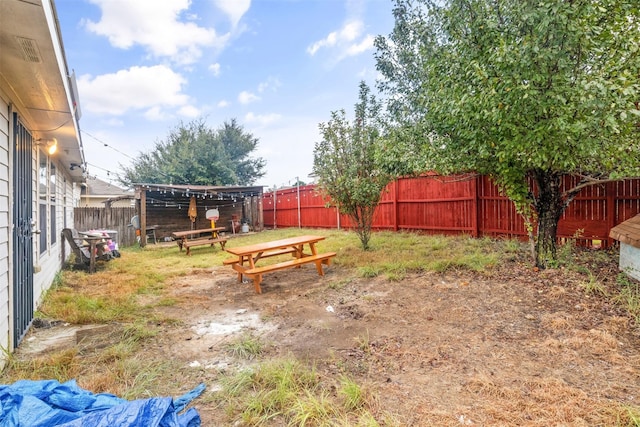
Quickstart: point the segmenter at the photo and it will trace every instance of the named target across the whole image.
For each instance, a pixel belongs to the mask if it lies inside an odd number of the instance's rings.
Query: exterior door
[[[33,226],[33,177],[32,148],[33,140],[32,136],[20,121],[18,115],[14,112],[13,117],[14,134],[13,188],[13,289],[13,344],[15,349],[24,337],[34,317],[33,252],[32,230]]]

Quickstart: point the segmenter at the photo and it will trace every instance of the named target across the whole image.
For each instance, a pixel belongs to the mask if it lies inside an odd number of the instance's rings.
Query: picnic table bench
[[[190,255],[190,248],[194,246],[205,245],[213,246],[218,242],[223,250],[228,239],[219,235],[219,231],[225,230],[225,227],[213,227],[215,228],[210,228],[191,230],[173,232],[172,235],[175,238],[181,252],[186,247],[186,255]]]
[[[226,251],[237,256],[223,261],[223,265],[231,265],[234,270],[238,272],[238,281],[242,282],[243,274],[253,279],[254,286],[256,293],[261,293],[262,274],[270,272],[290,268],[299,267],[303,264],[314,263],[319,275],[324,276],[323,265],[330,265],[331,258],[337,256],[335,252],[318,253],[315,244],[326,237],[321,236],[305,235],[285,239],[226,249]],[[291,253],[293,259],[263,266],[255,266],[260,259]],[[306,245],[310,253],[305,252]]]

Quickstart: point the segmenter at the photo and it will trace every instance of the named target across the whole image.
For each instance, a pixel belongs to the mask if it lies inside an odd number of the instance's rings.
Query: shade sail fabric
[[[179,398],[161,397],[129,401],[107,393],[95,394],[78,387],[74,379],[64,383],[53,380],[32,381],[28,380],[21,380],[9,385],[0,385],[0,426],[5,427],[23,426],[38,427],[83,427],[87,426],[98,427],[135,427],[139,426],[168,427],[199,427],[201,422],[198,412],[193,408],[180,413],[189,403],[204,391],[204,383]]]

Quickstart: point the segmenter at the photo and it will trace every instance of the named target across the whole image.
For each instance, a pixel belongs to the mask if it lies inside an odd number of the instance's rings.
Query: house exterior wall
[[[115,197],[117,196],[103,196],[105,197],[97,196],[81,196],[80,207],[86,207],[105,208],[105,202],[111,198]],[[111,204],[111,207],[134,207],[136,202],[132,199],[124,200],[119,200]]]
[[[12,206],[13,182],[11,131],[14,125],[10,108],[17,108],[18,114],[21,110],[14,104],[10,107],[11,101],[8,95],[0,88],[0,350],[12,350],[12,325],[11,317],[13,314],[12,263],[10,254],[12,253]],[[38,235],[33,236],[34,243],[33,248],[34,272],[33,280],[34,292],[33,308],[38,308],[46,292],[52,284],[63,263],[63,257],[68,258],[72,252],[61,236],[62,229],[66,226],[73,226],[73,208],[79,204],[80,186],[72,182],[71,177],[64,173],[64,165],[58,162],[54,156],[48,160],[55,166],[55,182],[50,193],[55,196],[55,219],[53,229],[49,216],[52,210],[48,211],[46,231],[48,236],[46,248],[41,248]],[[33,217],[38,222],[34,228],[40,229],[39,204],[39,183],[38,179],[39,156],[44,154],[38,147],[34,146],[31,175],[33,203],[32,207]],[[0,357],[0,368],[3,364],[5,357]],[[57,237],[52,241],[53,234]]]
[[[73,193],[73,185],[71,181],[63,172],[65,166],[58,163],[54,156],[48,160],[55,166],[55,185],[51,192],[55,195],[55,229],[53,229],[49,216],[47,216],[46,232],[49,237],[45,248],[40,246],[40,239],[34,237],[34,258],[35,262],[34,287],[34,309],[37,309],[45,293],[54,281],[56,275],[63,265],[63,257],[68,258],[71,253],[70,248],[61,236],[65,224],[73,224],[73,197],[67,197]],[[38,190],[39,186],[36,178],[33,191],[34,209],[34,218],[37,218],[39,230],[40,221],[38,201],[39,197]],[[38,177],[38,156],[47,155],[36,148],[33,153],[34,161],[36,166],[33,172],[33,176]],[[52,236],[55,236],[55,242],[52,242]],[[63,245],[67,245],[64,249]]]
[[[635,279],[640,280],[640,249],[625,243],[621,242],[620,245],[620,249],[619,268],[631,277]]]
[[[10,129],[8,97],[0,90],[0,348],[5,349],[11,349],[11,326],[10,317],[11,313],[10,306],[11,298],[10,279],[11,275],[10,270],[10,214],[11,210],[9,176],[9,167]]]

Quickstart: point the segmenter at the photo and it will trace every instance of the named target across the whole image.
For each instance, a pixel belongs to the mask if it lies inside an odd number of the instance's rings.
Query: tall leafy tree
[[[541,267],[549,266],[556,258],[557,225],[565,208],[584,187],[639,174],[639,112],[637,103],[640,99],[640,1],[630,0],[395,0],[395,26],[390,37],[377,37],[377,67],[382,74],[381,89],[389,95],[389,107],[396,120],[395,145],[384,153],[388,168],[397,173],[406,173],[417,167],[432,168],[442,173],[476,172],[490,175],[528,221],[531,232],[537,224],[537,235],[533,236],[536,264]],[[563,175],[579,176],[577,186],[563,188]],[[421,153],[421,162],[405,162],[407,152]]]
[[[383,173],[375,161],[375,155],[382,138],[380,116],[381,107],[365,83],[361,82],[359,92],[359,100],[355,107],[354,122],[348,120],[344,109],[332,112],[330,122],[319,124],[322,140],[315,144],[313,172],[318,179],[318,188],[336,204],[340,212],[349,216],[353,221],[362,245],[365,250],[369,248],[373,216],[380,199],[382,191],[391,179],[388,175]]]
[[[261,158],[255,158],[251,156],[258,146],[258,139],[246,131],[234,119],[225,123],[217,130],[210,129],[201,118],[186,124],[182,123],[170,132],[166,140],[157,142],[153,150],[140,154],[129,167],[121,166],[123,172],[120,178],[121,184],[129,187],[136,183],[161,183],[207,185],[251,185],[264,174],[265,161]]]

